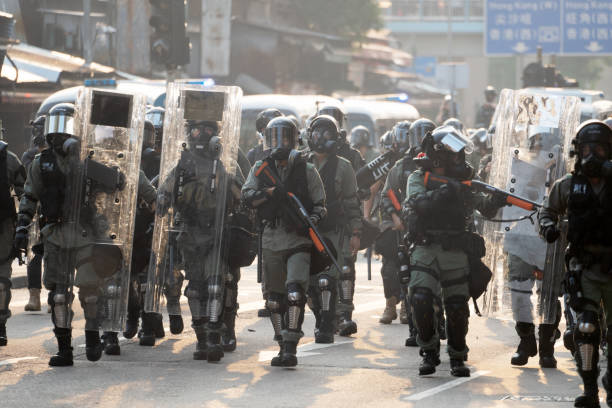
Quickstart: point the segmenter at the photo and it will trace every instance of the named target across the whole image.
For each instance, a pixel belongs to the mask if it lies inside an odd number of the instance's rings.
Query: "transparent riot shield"
[[[223,282],[227,273],[227,252],[225,222],[228,211],[228,198],[240,193],[233,186],[233,178],[238,169],[236,160],[238,149],[242,90],[237,87],[208,87],[180,82],[168,84],[166,96],[166,108],[155,225],[145,301],[145,311],[159,312],[164,287],[174,275],[173,271],[181,266],[185,269],[186,277],[200,293],[201,305],[190,304],[193,314],[207,315],[207,309],[214,314],[221,305],[214,302],[222,297]],[[205,128],[216,128],[215,134],[201,135]],[[207,304],[207,299],[213,303]]]
[[[144,96],[96,89],[84,89],[80,102],[83,113],[81,155],[83,170],[83,188],[81,196],[80,224],[83,229],[81,235],[86,238],[91,250],[91,262],[99,288],[102,307],[99,314],[101,329],[107,331],[119,331],[123,330],[128,305],[130,269],[137,198],[146,101]]]
[[[567,151],[569,147],[567,142],[578,125],[579,117],[579,99],[575,97],[540,95],[523,91],[503,90],[495,116],[496,133],[493,139],[493,153],[489,183],[497,187],[539,203],[543,203],[553,183],[568,171]],[[496,222],[485,221],[484,234],[487,245],[487,253],[484,261],[493,272],[493,278],[482,298],[484,312],[489,315],[505,315],[512,313],[515,320],[532,322],[538,315],[542,323],[553,323],[559,313],[558,298],[563,277],[563,242],[548,244],[540,238],[536,215],[514,206],[503,208],[498,214]]]

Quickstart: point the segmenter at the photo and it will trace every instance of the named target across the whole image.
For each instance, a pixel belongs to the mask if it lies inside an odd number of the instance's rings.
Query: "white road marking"
[[[468,377],[458,378],[441,385],[419,393],[402,398],[402,400],[407,401],[418,401],[429,397],[447,390],[455,387],[466,382],[473,380],[479,377],[490,373],[490,371],[478,371],[470,375],[472,376]]]
[[[318,344],[314,342],[305,343],[297,348],[297,357],[305,357],[322,354],[318,352],[311,352],[314,350],[318,350],[335,346],[337,346],[354,342],[354,339],[350,340],[338,341],[331,344]],[[278,354],[278,351],[272,350],[266,350],[264,351],[260,351],[258,361],[261,362],[265,362],[269,361]]]
[[[22,361],[38,359],[38,357],[29,356],[27,357],[14,358],[0,361],[0,366],[9,365]]]

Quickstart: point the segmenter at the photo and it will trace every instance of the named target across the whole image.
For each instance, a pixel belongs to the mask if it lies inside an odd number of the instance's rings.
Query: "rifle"
[[[535,211],[543,205],[533,201],[532,201],[485,183],[478,180],[466,180],[459,183],[476,191],[503,196],[505,199],[506,204],[513,205],[528,211]],[[424,182],[426,188],[436,188],[444,184],[454,181],[454,179],[447,177],[436,175],[430,172],[426,172]]]
[[[266,160],[262,164],[255,172],[255,176],[259,178],[260,175],[265,175],[269,184],[282,191],[284,198],[281,203],[288,211],[290,215],[298,222],[308,229],[308,234],[316,249],[316,250],[330,258],[332,262],[340,274],[342,270],[314,223],[310,220],[308,212],[297,196],[290,192],[285,191],[282,185],[280,178],[268,167],[270,163]]]

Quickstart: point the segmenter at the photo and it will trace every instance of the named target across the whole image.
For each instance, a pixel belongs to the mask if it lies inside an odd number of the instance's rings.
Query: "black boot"
[[[193,360],[207,360],[207,336],[206,327],[204,321],[193,321],[192,326],[197,337],[196,350],[193,354]]]
[[[142,315],[142,331],[140,335],[139,344],[142,346],[147,346],[151,347],[155,345],[156,339],[153,324],[153,319],[155,319],[153,313],[149,313],[143,312]]]
[[[223,318],[225,327],[222,334],[221,339],[221,343],[224,351],[231,352],[235,351],[236,347],[235,321],[236,317],[236,309],[225,309]]]
[[[165,336],[165,332],[163,324],[163,318],[161,313],[151,313],[151,314],[153,318],[152,320],[154,333],[156,338],[164,338]]]
[[[297,364],[297,356],[296,358],[297,350],[297,342],[291,341],[283,341],[283,349],[282,354],[280,359],[282,367],[295,367]]]
[[[54,330],[55,336],[57,340],[58,346],[58,353],[50,358],[49,362],[49,366],[56,367],[69,366],[73,366],[73,356],[71,344],[71,329],[61,328],[55,328]]]
[[[470,371],[469,367],[465,366],[463,358],[459,359],[452,359],[450,360],[451,374],[452,375],[456,377],[469,377],[470,375]]]
[[[554,345],[557,338],[561,336],[554,324],[540,324],[538,328],[539,346],[539,363],[542,368],[557,368],[557,361],[554,356]]]
[[[208,323],[207,348],[207,362],[216,362],[220,361],[222,357],[224,357],[223,347],[221,345],[221,323]]]
[[[172,334],[176,335],[181,333],[184,329],[184,325],[183,320],[181,315],[169,315],[170,326],[170,330]]]
[[[6,346],[7,344],[7,338],[6,327],[5,323],[0,323],[0,346]]]
[[[416,329],[417,328],[411,327],[410,328],[410,335],[405,341],[405,346],[408,347],[418,347],[416,336],[417,336]]]
[[[423,358],[421,363],[419,367],[419,375],[429,375],[435,373],[437,367],[441,362],[439,356],[439,350],[421,350],[420,354]]]
[[[126,339],[130,339],[134,337],[136,335],[138,331],[139,321],[138,316],[128,316],[128,318],[126,322],[126,327],[124,331],[123,330],[123,335]]]
[[[522,366],[528,363],[528,357],[534,357],[537,353],[537,345],[535,337],[535,327],[533,323],[517,322],[515,327],[516,331],[520,338],[520,342],[516,351],[511,358],[511,365]]]
[[[86,356],[89,361],[97,361],[102,357],[103,346],[100,339],[99,331],[95,330],[85,330],[86,348]]]
[[[283,348],[284,348],[282,340],[280,340],[279,342],[278,340],[279,347],[279,351],[278,355],[272,358],[271,361],[271,366],[278,367],[282,366]]]
[[[102,340],[105,354],[110,355],[120,355],[120,347],[117,332],[104,332],[102,336]]]
[[[338,325],[339,335],[342,336],[347,337],[353,334],[357,333],[357,324],[352,319],[352,312],[349,311],[342,314]]]
[[[591,408],[599,408],[600,406],[599,402],[597,378],[598,378],[599,370],[596,368],[586,372],[579,369],[578,368],[578,372],[581,377],[583,381],[584,386],[584,390],[583,394],[577,397],[574,402],[574,407]]]
[[[330,302],[330,310],[320,312],[320,321],[319,328],[315,330],[315,343],[326,344],[330,344],[334,343],[335,321],[335,308],[331,305],[335,305],[335,299],[333,299],[333,303]]]

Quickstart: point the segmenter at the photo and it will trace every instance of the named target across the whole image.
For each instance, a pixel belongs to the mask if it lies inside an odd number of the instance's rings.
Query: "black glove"
[[[498,209],[503,207],[510,204],[507,203],[507,197],[505,194],[501,193],[493,193],[491,199],[491,205]]]
[[[25,227],[18,227],[15,234],[14,239],[14,248],[18,250],[26,250],[28,245],[28,229]]]
[[[547,226],[542,227],[541,232],[542,238],[543,236],[548,243],[552,243],[556,241],[559,237],[560,236],[560,232],[556,226],[556,225],[552,224]]]

